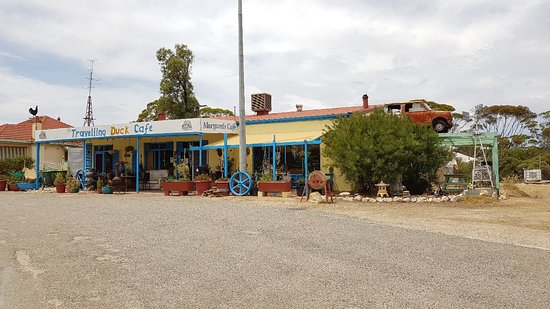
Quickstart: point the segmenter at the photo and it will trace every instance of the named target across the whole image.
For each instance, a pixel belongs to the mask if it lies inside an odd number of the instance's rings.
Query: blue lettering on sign
[[[153,132],[153,125],[149,123],[147,123],[143,125],[137,124],[134,125],[134,133],[138,134],[142,134],[145,135],[151,132]]]

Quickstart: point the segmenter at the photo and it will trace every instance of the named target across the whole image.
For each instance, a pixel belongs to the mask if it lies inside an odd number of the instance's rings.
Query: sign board
[[[57,129],[45,130],[37,130],[35,133],[35,141],[39,142],[58,141],[87,140],[104,138],[161,136],[164,134],[169,135],[196,133],[237,133],[237,125],[235,121],[204,118],[194,118],[192,119],[182,119],[131,123],[95,126],[91,127],[81,127]]]

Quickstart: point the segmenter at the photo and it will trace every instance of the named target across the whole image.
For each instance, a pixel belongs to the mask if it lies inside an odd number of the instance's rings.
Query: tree
[[[159,113],[166,113],[168,119],[194,118],[199,116],[199,103],[194,94],[191,79],[191,70],[194,59],[192,51],[184,44],[176,44],[174,51],[166,48],[161,48],[157,51],[156,56],[161,69],[162,77],[160,84],[160,98],[147,104],[147,108],[142,111],[138,117],[138,121],[154,120]]]
[[[361,114],[354,114],[349,117],[339,117],[325,131],[323,137],[326,155],[353,186],[357,191],[369,191],[379,181],[391,182],[403,175],[403,183],[407,186],[417,184],[412,181],[419,178],[424,179],[424,188],[427,184],[427,180],[446,162],[447,152],[440,144],[438,134],[429,127],[413,124],[409,118],[387,113],[381,110],[377,110],[368,116]],[[422,188],[415,188],[415,191],[422,190]]]
[[[476,129],[487,132],[495,132],[504,138],[511,138],[516,135],[522,135],[528,133],[532,135],[536,132],[537,122],[536,123],[537,114],[533,112],[526,106],[498,105],[487,106],[481,105],[477,105],[475,111],[475,116],[477,119]]]
[[[218,108],[205,107],[200,109],[200,118],[217,117],[234,116],[234,113],[231,111],[226,109]]]

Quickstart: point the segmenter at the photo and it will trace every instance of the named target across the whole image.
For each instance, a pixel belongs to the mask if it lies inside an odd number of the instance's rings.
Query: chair
[[[142,190],[146,190],[148,186],[150,188],[149,184],[150,178],[150,173],[148,172],[144,172],[146,173],[140,173],[139,183],[141,191]]]

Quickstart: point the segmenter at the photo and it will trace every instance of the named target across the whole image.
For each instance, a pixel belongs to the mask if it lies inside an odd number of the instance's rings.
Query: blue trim
[[[277,180],[276,175],[276,139],[275,134],[273,137],[273,141],[272,145],[273,149],[272,152],[272,163],[273,161],[272,168],[272,177],[274,182]]]
[[[137,135],[132,135],[116,136],[100,137],[96,137],[85,139],[87,140],[106,140],[110,139],[129,138],[140,138],[157,137],[161,137],[184,136],[192,136],[201,134],[199,133],[165,133],[163,134],[159,134]],[[41,143],[47,144],[51,143],[70,142],[78,142],[84,140],[84,139],[58,139],[60,140],[42,141]]]
[[[140,179],[139,180],[140,171],[139,167],[140,161],[139,159],[140,155],[140,137],[137,137],[136,140],[136,164],[135,168],[136,180],[136,192],[139,193],[139,189]]]
[[[291,118],[265,119],[267,120],[248,120],[246,121],[246,125],[262,124],[271,123],[281,123],[296,122],[309,121],[318,120],[335,119],[339,116],[350,117],[352,113],[345,113],[341,114],[320,115],[316,116],[307,116]],[[237,124],[239,123],[237,120]]]
[[[287,146],[302,145],[304,144],[303,140],[298,142],[285,142],[279,143],[276,145],[283,146]],[[246,147],[271,147],[273,143],[259,143],[257,144],[247,144]],[[206,150],[222,149],[225,147],[222,145],[218,145],[216,146],[205,146],[201,149]],[[320,145],[322,142],[320,138],[320,137],[313,140],[308,141],[309,146],[310,145]],[[239,145],[229,145],[227,146],[230,150],[231,149],[239,148]],[[190,150],[199,150],[199,148],[197,147],[191,147]]]
[[[228,155],[227,138],[227,133],[224,133],[224,170],[224,177],[227,178],[228,176]]]
[[[305,178],[306,182],[307,182],[309,174],[308,167],[308,142],[306,141],[304,141],[304,149],[305,157],[304,155],[305,166],[305,170],[304,168],[305,174]],[[305,187],[306,191],[306,195],[307,195],[309,190],[307,184]],[[325,193],[326,195],[326,192]]]
[[[201,167],[203,166],[203,162],[202,158],[203,154],[203,134],[200,134],[199,137],[199,166]]]

